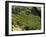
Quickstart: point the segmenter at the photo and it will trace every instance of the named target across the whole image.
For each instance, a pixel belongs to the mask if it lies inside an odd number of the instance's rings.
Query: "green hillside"
[[[41,21],[40,23],[41,19],[40,21],[41,17],[40,13],[41,13],[37,8],[37,7],[30,7],[18,6],[12,6],[12,31],[18,31],[31,30],[37,30],[41,29]],[[39,8],[40,7],[38,7],[38,8]]]

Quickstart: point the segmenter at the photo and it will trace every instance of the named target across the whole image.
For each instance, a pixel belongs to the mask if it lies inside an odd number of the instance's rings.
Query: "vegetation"
[[[18,31],[31,30],[37,30],[41,29],[41,11],[40,9],[39,11],[40,7],[33,7],[21,6],[12,6],[12,31]],[[39,8],[39,9],[38,10],[38,8]]]

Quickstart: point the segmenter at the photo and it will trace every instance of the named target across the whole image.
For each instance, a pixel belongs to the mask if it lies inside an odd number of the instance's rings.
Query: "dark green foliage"
[[[39,10],[35,7],[33,7],[31,11],[32,11],[32,15],[33,14],[41,17],[41,10]]]
[[[40,19],[41,15],[40,16],[41,12],[37,9],[37,7],[30,7],[18,6],[13,6],[12,9],[12,26],[13,24],[15,28],[17,24],[22,30],[39,30],[41,27],[41,17]],[[14,8],[13,9],[13,7],[14,7]],[[38,8],[39,8],[40,7],[38,7]]]

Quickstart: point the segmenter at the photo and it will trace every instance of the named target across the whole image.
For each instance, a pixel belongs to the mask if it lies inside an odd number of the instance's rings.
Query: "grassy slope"
[[[31,9],[27,9],[27,8],[20,7],[20,8],[19,7],[17,8],[17,7],[15,8],[15,12],[13,8],[13,12],[12,12],[13,14],[12,14],[12,29],[13,31],[22,31],[22,30],[39,30],[41,27],[40,27],[41,25],[40,25],[40,17],[39,16],[36,16],[31,13]],[[14,12],[14,13],[13,12]],[[16,13],[15,13],[16,12]],[[28,15],[29,14],[29,15]]]

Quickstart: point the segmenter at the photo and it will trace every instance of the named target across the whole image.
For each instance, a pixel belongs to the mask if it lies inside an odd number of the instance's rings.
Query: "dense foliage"
[[[31,7],[19,6],[12,6],[12,31],[18,31],[31,30],[39,30],[41,27],[41,21],[40,23],[41,19],[40,21],[41,17],[41,11],[37,9],[40,7]]]

